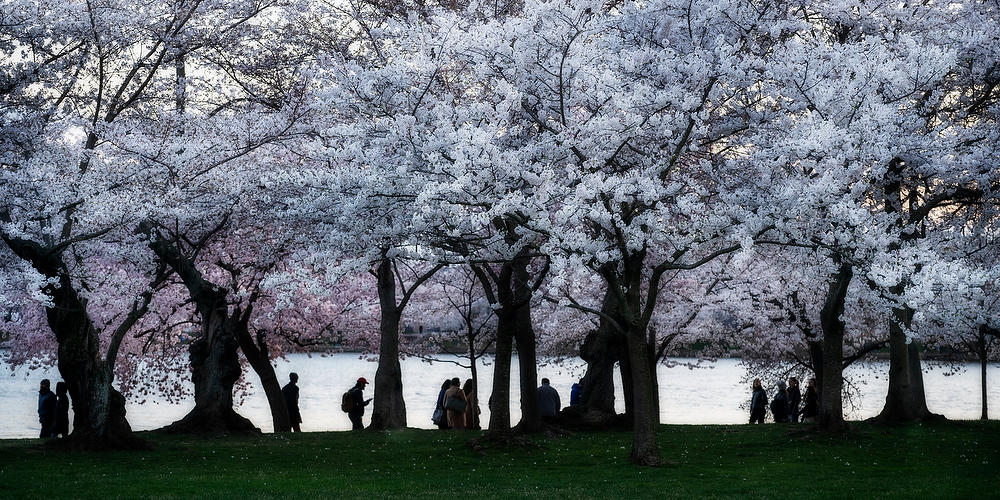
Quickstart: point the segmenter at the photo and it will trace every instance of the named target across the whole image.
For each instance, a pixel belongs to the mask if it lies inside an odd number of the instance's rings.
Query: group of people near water
[[[803,400],[797,377],[790,377],[787,384],[779,380],[775,385],[776,391],[770,401],[759,378],[753,380],[750,404],[750,423],[763,423],[769,409],[775,423],[815,422],[818,415],[818,396],[814,377],[809,379]],[[474,379],[467,379],[463,385],[460,378],[454,377],[443,382],[437,397],[431,421],[441,429],[480,429],[479,416],[481,412],[476,396]],[[55,393],[51,392],[49,379],[43,379],[40,383],[38,399],[38,414],[41,425],[40,438],[66,437],[69,433],[69,416],[70,400],[65,382],[58,382]],[[362,416],[373,398],[364,398],[363,392],[368,383],[365,377],[359,377],[353,387],[343,395],[342,410],[348,414],[353,430],[363,430]],[[292,431],[301,432],[300,426],[302,419],[298,404],[299,395],[298,376],[295,372],[289,374],[289,382],[281,389],[288,411]],[[552,420],[561,407],[558,391],[552,387],[548,378],[542,378],[538,393],[538,404],[542,420]],[[571,405],[578,404],[583,390],[583,379],[571,388]]]
[[[481,410],[476,399],[475,383],[473,379],[467,379],[463,385],[459,377],[454,377],[443,382],[437,397],[434,411],[432,415],[432,421],[440,429],[481,429],[479,418]],[[549,378],[541,378],[541,385],[537,388],[539,413],[542,419],[547,420],[554,418],[561,407],[558,391],[552,387]],[[580,390],[579,384],[574,384],[574,394]]]
[[[776,391],[770,402],[759,378],[753,380],[750,404],[750,424],[763,424],[769,408],[775,423],[794,423],[801,422],[808,423],[815,422],[818,414],[818,397],[814,378],[809,379],[806,390],[804,400],[799,388],[799,380],[795,377],[790,377],[787,384],[783,381],[778,381],[775,385]]]

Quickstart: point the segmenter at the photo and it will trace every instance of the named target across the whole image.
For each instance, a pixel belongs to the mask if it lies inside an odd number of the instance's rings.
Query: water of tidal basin
[[[673,424],[734,424],[747,422],[747,412],[741,406],[750,397],[747,384],[740,382],[746,371],[735,359],[723,359],[692,369],[682,366],[658,367],[662,422]],[[350,421],[340,409],[341,396],[360,375],[373,382],[378,363],[349,353],[325,355],[294,354],[275,362],[276,372],[284,385],[291,371],[299,373],[300,399],[303,431],[334,431],[350,429]],[[0,404],[5,418],[0,419],[0,438],[37,437],[39,430],[36,411],[38,379],[48,378],[55,382],[61,379],[56,368],[31,372],[0,367],[6,376],[0,378]],[[464,380],[470,377],[469,371],[447,362],[429,363],[413,358],[401,361],[408,426],[432,429],[430,418],[443,379],[456,376]],[[980,414],[979,364],[969,363],[958,374],[946,376],[941,369],[925,371],[926,396],[930,409],[952,419],[977,419]],[[848,409],[848,419],[863,419],[876,415],[882,407],[886,392],[886,362],[874,362],[849,369],[851,379],[862,382],[855,409]],[[142,404],[130,401],[127,406],[127,418],[135,430],[147,430],[161,427],[181,418],[193,407],[193,401],[171,404],[161,401],[148,401]],[[538,369],[539,378],[548,377],[559,392],[564,406],[569,404],[570,385],[582,376],[585,366],[580,359],[572,359],[561,364],[544,364]],[[248,373],[251,388],[237,410],[266,432],[273,430],[267,403],[255,374]],[[1000,412],[1000,365],[993,363],[988,370],[989,402],[992,412]],[[480,366],[482,421],[488,423],[489,411],[485,404],[492,382],[492,365]],[[512,423],[519,419],[516,359],[512,369]],[[618,412],[624,411],[620,380],[616,378]],[[373,388],[370,384],[365,395],[370,398]],[[365,416],[366,426],[370,417],[370,406]]]

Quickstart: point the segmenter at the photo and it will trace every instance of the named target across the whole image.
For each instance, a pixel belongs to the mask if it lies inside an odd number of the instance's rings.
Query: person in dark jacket
[[[300,424],[302,420],[298,404],[299,396],[299,389],[297,385],[298,375],[294,371],[288,375],[290,380],[281,390],[285,401],[289,417],[289,421],[292,431],[297,432],[301,432]]]
[[[766,393],[763,389],[760,379],[754,379],[752,386],[752,395],[750,405],[750,418],[749,423],[752,424],[756,423],[760,424],[764,423],[764,420],[768,403]]]
[[[571,387],[570,400],[570,405],[575,406],[581,404],[582,400],[583,386],[583,379],[580,379],[578,383],[574,383]]]
[[[788,397],[786,389],[786,385],[784,381],[779,381],[777,384],[777,390],[770,404],[770,407],[775,423],[785,423],[789,421],[788,416]]]
[[[363,430],[362,418],[364,414],[364,407],[371,403],[371,398],[365,400],[363,396],[363,391],[368,382],[364,377],[360,377],[357,381],[356,385],[350,390],[354,402],[352,409],[348,414],[349,418],[352,423],[352,430]]]
[[[802,422],[807,423],[815,423],[818,415],[818,394],[815,385],[815,378],[811,378],[808,382],[805,397],[805,402],[801,413],[802,417]]]
[[[439,429],[446,430],[450,428],[447,421],[447,413],[444,407],[444,397],[445,393],[451,386],[451,379],[445,379],[437,397],[434,413],[431,420],[437,425]]]
[[[796,377],[789,377],[787,393],[788,395],[788,414],[789,422],[797,423],[800,409],[801,395],[799,387],[799,382]]]
[[[68,394],[68,387],[65,382],[61,381],[56,384],[56,408],[55,425],[53,435],[56,436],[67,437],[69,434],[69,414],[70,402]]]
[[[57,407],[57,400],[56,396],[50,389],[50,381],[46,379],[41,380],[38,399],[38,413],[41,426],[40,438],[46,438],[55,437],[55,426]]]
[[[481,412],[478,403],[478,394],[474,380],[470,378],[463,385],[462,389],[466,396],[467,407],[465,415],[466,417],[466,428],[476,430],[481,429],[480,420],[479,416]]]
[[[547,420],[552,419],[561,408],[558,392],[551,386],[549,378],[541,378],[542,385],[538,389],[539,408],[540,414],[543,420]]]

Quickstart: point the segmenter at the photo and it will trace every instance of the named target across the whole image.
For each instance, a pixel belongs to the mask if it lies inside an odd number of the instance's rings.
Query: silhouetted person
[[[760,379],[754,379],[752,386],[752,395],[750,405],[750,418],[749,423],[752,424],[756,423],[760,424],[764,423],[768,400],[765,392],[762,386]]]
[[[352,409],[348,413],[349,418],[352,423],[352,430],[363,430],[362,418],[364,414],[364,407],[371,403],[371,398],[365,400],[363,396],[363,391],[368,382],[364,377],[358,379],[356,384],[350,391],[353,401]]]
[[[788,414],[789,422],[796,423],[798,422],[799,410],[801,399],[801,395],[799,387],[799,383],[796,377],[790,377],[787,391],[788,397]]]
[[[448,425],[453,429],[460,430],[466,428],[466,413],[467,399],[464,392],[461,387],[461,383],[460,378],[456,377],[451,380],[451,385],[444,395],[444,406],[447,411],[447,417]],[[461,404],[454,402],[455,400],[459,401]]]
[[[570,406],[575,406],[581,404],[582,400],[583,386],[583,379],[580,379],[579,382],[575,383],[571,386],[570,401]]]
[[[788,404],[789,402],[786,390],[786,385],[784,381],[779,381],[777,384],[777,390],[770,404],[770,407],[775,423],[785,423],[789,421],[788,412]]]
[[[476,396],[475,383],[471,378],[466,380],[463,386],[463,391],[466,397],[467,405],[465,416],[465,420],[466,428],[471,429],[479,429],[479,415],[481,412],[478,405],[478,401]]]
[[[299,394],[299,389],[297,385],[298,375],[292,371],[289,375],[290,382],[282,388],[282,392],[288,412],[291,430],[295,432],[301,432],[300,425],[302,420],[298,404]]]
[[[551,386],[548,378],[541,378],[541,385],[538,389],[539,411],[543,420],[551,420],[561,408],[560,399],[557,391]]]
[[[801,413],[802,415],[802,422],[809,423],[814,423],[818,415],[818,394],[815,385],[815,378],[811,378],[808,382],[805,395],[805,402]]]
[[[451,379],[445,379],[437,396],[434,414],[433,413],[432,420],[441,430],[449,429],[447,418],[447,413],[444,407],[444,397],[446,392],[451,386]]]
[[[61,381],[56,384],[56,408],[55,423],[53,435],[57,437],[59,436],[66,437],[69,435],[69,414],[70,402],[68,394],[68,387],[65,382]]]
[[[50,389],[50,381],[46,379],[41,380],[38,399],[38,413],[41,426],[40,438],[49,438],[55,436],[55,427],[57,404],[57,400],[56,396]]]

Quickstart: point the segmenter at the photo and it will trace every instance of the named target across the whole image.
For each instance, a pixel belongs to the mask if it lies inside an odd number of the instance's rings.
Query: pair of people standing
[[[38,414],[41,427],[40,438],[66,437],[69,433],[69,420],[68,413],[70,405],[67,383],[58,381],[55,394],[50,389],[50,382],[47,378],[40,381],[38,401]]]
[[[440,429],[475,429],[479,428],[478,416],[481,412],[476,401],[475,384],[472,379],[467,379],[463,387],[460,378],[456,377],[444,381],[438,395],[432,420]]]

